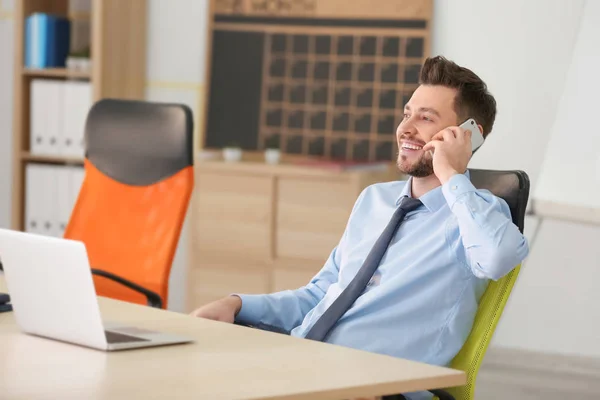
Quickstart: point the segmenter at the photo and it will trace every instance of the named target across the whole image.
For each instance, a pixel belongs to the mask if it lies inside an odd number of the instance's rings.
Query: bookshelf
[[[31,111],[32,104],[30,93],[32,81],[37,79],[86,81],[90,83],[93,102],[106,98],[145,99],[147,0],[89,0],[90,12],[71,14],[69,0],[14,0],[14,47],[13,142],[14,149],[12,215],[12,229],[25,230],[26,180],[26,167],[30,164],[39,164],[73,166],[82,166],[83,158],[50,154],[34,154],[30,147]],[[25,68],[24,59],[25,45],[25,22],[27,17],[36,12],[50,13],[72,18],[73,23],[77,20],[86,19],[90,26],[91,69],[86,71],[63,68],[33,69]]]

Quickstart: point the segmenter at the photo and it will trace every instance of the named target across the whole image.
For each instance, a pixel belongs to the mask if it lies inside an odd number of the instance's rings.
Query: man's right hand
[[[190,315],[201,318],[204,318],[229,323],[233,323],[236,315],[240,310],[242,305],[242,301],[240,297],[232,295],[222,299],[212,302],[193,311]]]

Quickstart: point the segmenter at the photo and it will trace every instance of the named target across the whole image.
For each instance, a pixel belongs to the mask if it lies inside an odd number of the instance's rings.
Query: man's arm
[[[521,233],[518,228],[512,221],[510,211],[505,201],[484,190],[477,190],[466,176],[462,174],[456,174],[443,184],[442,189],[447,202],[458,222],[460,233],[466,253],[467,263],[476,277],[497,280],[501,278],[522,262],[528,254],[529,250],[526,238]]]
[[[258,295],[234,294],[200,307],[192,312],[193,316],[231,323],[237,322],[263,329],[288,332],[301,323],[304,317],[324,296],[331,284],[337,281],[339,272],[340,254],[346,233],[331,253],[324,266],[307,285],[295,290],[287,290],[275,293]]]
[[[331,253],[324,266],[314,278],[307,285],[295,290],[287,290],[265,295],[238,295],[242,301],[242,306],[235,319],[240,322],[260,327],[271,327],[288,332],[300,324],[308,312],[317,305],[320,300],[324,297],[330,285],[338,280],[341,242]]]

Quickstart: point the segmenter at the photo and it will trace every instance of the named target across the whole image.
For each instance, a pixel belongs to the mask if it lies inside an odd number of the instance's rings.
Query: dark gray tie
[[[306,336],[307,339],[322,341],[342,315],[346,312],[363,292],[367,284],[377,269],[390,243],[401,223],[407,213],[416,209],[422,204],[420,200],[412,198],[404,197],[402,203],[394,213],[388,224],[373,246],[355,277],[317,321],[309,331]]]

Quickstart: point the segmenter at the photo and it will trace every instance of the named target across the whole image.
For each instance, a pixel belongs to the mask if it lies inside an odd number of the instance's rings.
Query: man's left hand
[[[435,174],[442,184],[446,183],[453,176],[457,174],[461,174],[465,172],[469,161],[472,155],[471,144],[471,131],[466,131],[459,127],[449,127],[437,133],[422,149],[425,151],[433,150],[433,168]]]

